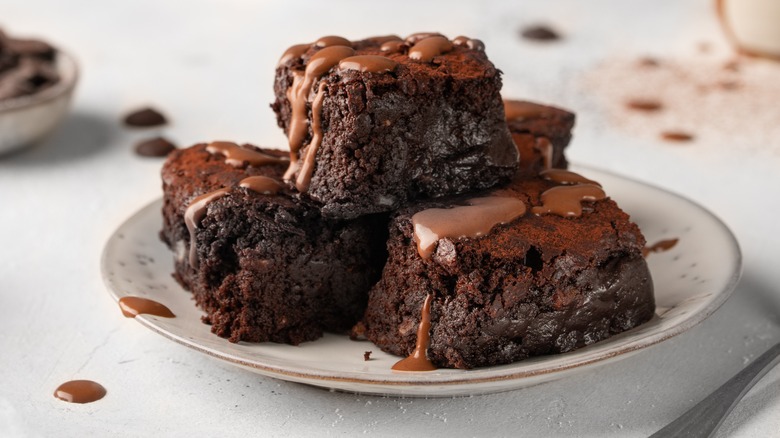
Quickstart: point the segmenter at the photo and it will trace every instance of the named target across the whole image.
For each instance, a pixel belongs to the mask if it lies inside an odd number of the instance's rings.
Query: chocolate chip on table
[[[163,137],[154,138],[143,140],[136,144],[135,149],[136,154],[147,157],[165,157],[172,151],[176,149],[175,145]]]
[[[163,125],[167,123],[167,120],[165,116],[153,108],[145,108],[131,112],[124,117],[124,123],[129,126],[138,127],[151,127]]]
[[[365,351],[363,357],[365,362],[371,360],[370,357],[372,353],[372,351]]]
[[[538,41],[555,41],[561,39],[560,34],[546,25],[533,25],[525,27],[520,30],[520,36],[526,39]]]
[[[689,142],[694,140],[696,138],[691,134],[686,132],[680,131],[665,131],[661,133],[661,139],[672,142]]]
[[[649,112],[658,111],[663,108],[663,104],[659,101],[652,99],[637,98],[633,98],[626,101],[626,107],[633,110],[644,111]]]

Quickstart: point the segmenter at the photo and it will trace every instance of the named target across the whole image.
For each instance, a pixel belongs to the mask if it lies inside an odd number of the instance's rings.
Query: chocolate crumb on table
[[[365,361],[369,361],[371,360],[370,357],[372,353],[372,351],[365,351],[363,355],[364,362]]]
[[[172,151],[176,149],[176,147],[172,142],[162,137],[157,137],[153,138],[147,139],[141,141],[136,144],[135,149],[136,154],[140,156],[151,157],[165,157]]]
[[[153,108],[147,107],[129,113],[124,117],[124,122],[127,126],[138,127],[152,127],[164,125],[167,123],[167,118],[161,113]]]
[[[560,40],[561,38],[560,34],[548,26],[546,25],[532,25],[520,29],[520,36],[525,39],[544,42],[548,42]]]

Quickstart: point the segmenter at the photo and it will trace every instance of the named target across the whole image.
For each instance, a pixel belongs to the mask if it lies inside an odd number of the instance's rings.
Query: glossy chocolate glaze
[[[127,296],[121,298],[118,303],[122,312],[125,317],[132,318],[142,314],[146,314],[168,318],[172,318],[176,316],[168,307],[154,300],[136,296]]]
[[[339,70],[356,70],[362,72],[376,73],[393,71],[398,66],[397,62],[386,57],[375,55],[358,55],[345,58],[339,62]]]
[[[404,40],[407,44],[411,45],[415,44],[421,40],[431,37],[436,36],[445,37],[441,33],[435,32],[417,32],[419,33],[414,33],[407,36]]]
[[[270,195],[275,195],[284,188],[281,183],[271,178],[263,176],[250,176],[240,181],[239,186],[261,194]]]
[[[473,50],[484,51],[485,46],[481,40],[477,39],[472,39],[465,36],[459,36],[452,40],[453,45],[458,46],[463,46],[469,49]]]
[[[549,214],[553,214],[565,217],[577,217],[581,215],[583,210],[581,203],[584,201],[591,202],[602,200],[606,198],[606,194],[600,187],[590,184],[580,184],[576,185],[571,185],[557,186],[549,189],[541,194],[542,206],[537,206],[532,208],[532,212],[537,215]]]
[[[344,46],[351,47],[352,44],[351,41],[339,36],[325,36],[318,39],[314,44],[314,46],[322,48],[334,46]]]
[[[412,216],[412,222],[414,230],[414,238],[416,242],[419,255],[424,259],[430,258],[439,240],[443,238],[474,238],[488,233],[494,226],[512,221],[512,220],[526,213],[526,207],[524,202],[516,198],[508,197],[490,196],[467,200],[465,205],[446,209],[440,208],[432,208],[420,211]]]
[[[72,380],[62,384],[55,390],[53,395],[59,399],[71,403],[76,403],[80,404],[89,403],[102,399],[107,393],[106,389],[98,383],[90,380]]]
[[[442,36],[431,36],[420,40],[411,47],[408,55],[410,59],[422,62],[431,62],[433,58],[448,52],[452,50],[453,44],[446,38]]]
[[[433,295],[429,294],[426,297],[421,310],[421,319],[417,331],[416,345],[412,353],[406,358],[399,361],[392,366],[392,370],[399,371],[432,371],[438,369],[428,358],[426,353],[430,344],[431,312],[431,306]]]
[[[224,155],[226,163],[235,167],[242,167],[246,165],[259,166],[270,164],[278,164],[287,162],[289,160],[265,154],[261,152],[248,148],[242,147],[235,143],[223,141],[216,141],[209,144],[205,149],[210,153]]]
[[[595,185],[601,187],[601,184],[595,181],[589,179],[577,173],[562,169],[550,169],[540,172],[540,175],[543,179],[564,185],[587,184]]]
[[[184,220],[189,232],[190,239],[189,244],[189,262],[192,268],[196,268],[198,264],[195,236],[195,232],[200,223],[207,212],[207,208],[209,203],[227,194],[228,188],[222,188],[211,192],[204,194],[193,199],[185,211]]]
[[[298,44],[290,47],[285,51],[279,60],[277,66],[281,65],[293,59],[300,58],[311,48],[312,44]]]

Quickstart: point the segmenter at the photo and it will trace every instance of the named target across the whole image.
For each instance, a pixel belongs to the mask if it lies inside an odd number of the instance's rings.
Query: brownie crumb
[[[176,149],[176,146],[168,140],[162,137],[155,137],[138,142],[135,147],[135,151],[137,155],[147,157],[165,157],[172,151]]]
[[[723,69],[729,71],[735,72],[739,72],[740,70],[740,65],[739,61],[735,60],[730,60],[723,65]]]
[[[372,351],[365,351],[363,355],[364,362],[365,361],[369,361],[371,360],[370,357],[372,353]]]
[[[138,127],[151,127],[163,125],[167,123],[167,120],[165,116],[153,108],[145,108],[132,112],[126,115],[124,119],[124,123],[129,126]]]
[[[626,106],[630,109],[634,110],[651,112],[661,110],[663,107],[662,103],[659,101],[651,99],[646,99],[636,98],[634,99],[630,99],[626,102]]]
[[[560,34],[546,25],[531,25],[520,30],[520,36],[528,40],[541,41],[547,42],[560,40],[561,38]]]
[[[681,131],[665,131],[660,134],[663,140],[674,142],[688,142],[693,141],[695,137],[691,134]]]

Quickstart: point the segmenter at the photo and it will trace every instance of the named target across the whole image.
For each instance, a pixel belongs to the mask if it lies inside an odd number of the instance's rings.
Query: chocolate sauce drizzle
[[[673,248],[678,243],[679,239],[677,238],[672,238],[659,241],[649,246],[646,246],[642,251],[643,257],[647,257],[649,254],[667,251]]]
[[[431,36],[420,40],[411,47],[408,55],[410,59],[422,62],[431,62],[435,56],[439,56],[452,50],[453,44],[446,37],[440,36]]]
[[[128,318],[134,318],[139,315],[146,314],[168,318],[174,318],[175,314],[166,306],[154,300],[136,296],[125,296],[120,299],[118,303],[124,316]]]
[[[189,262],[192,268],[197,268],[198,262],[195,238],[195,232],[203,218],[205,217],[209,203],[226,195],[228,192],[228,188],[221,188],[194,198],[185,211],[184,220],[189,232],[190,239],[189,246]]]
[[[408,48],[408,44],[405,42],[400,40],[396,41],[395,40],[391,41],[388,41],[381,44],[380,50],[389,54],[401,52],[404,48]]]
[[[283,65],[293,59],[300,58],[311,48],[311,44],[298,44],[290,47],[283,53],[282,57],[278,60],[277,66]]]
[[[344,46],[351,47],[352,43],[345,38],[338,36],[325,36],[318,39],[313,46],[322,48],[334,46]]]
[[[239,186],[264,195],[275,195],[284,188],[281,183],[271,178],[263,176],[250,176],[240,181]]]
[[[421,319],[418,327],[415,347],[412,353],[408,357],[397,362],[392,366],[392,370],[399,371],[432,371],[438,369],[428,358],[426,353],[430,344],[431,312],[431,304],[434,296],[429,293],[426,297],[421,310]]]
[[[428,38],[436,36],[441,37],[445,37],[441,33],[435,32],[418,32],[409,35],[405,38],[405,42],[409,44],[409,45],[413,45],[422,40]]]
[[[412,216],[412,221],[414,232],[414,239],[417,244],[418,254],[424,259],[430,258],[439,240],[443,238],[474,238],[488,233],[495,225],[507,223],[526,213],[526,207],[524,202],[518,199],[509,197],[490,196],[488,197],[476,198],[466,201],[467,205],[450,208],[433,208],[420,211]]]
[[[372,73],[387,72],[393,71],[397,67],[398,63],[395,61],[383,56],[373,55],[359,55],[345,58],[339,62],[339,70],[356,70],[362,72],[368,72]]]
[[[291,105],[291,115],[288,133],[290,152],[290,165],[284,177],[288,182],[299,168],[298,153],[302,146],[307,133],[307,109],[308,97],[316,80],[336,65],[343,59],[354,55],[355,51],[350,47],[339,45],[324,48],[312,56],[307,65],[304,73],[295,72],[292,85],[287,91],[287,98]],[[321,138],[322,133],[318,131],[319,127],[312,126],[313,136]],[[316,111],[313,104],[312,110],[313,116],[321,111]],[[318,93],[323,91],[322,85]]]
[[[270,164],[279,164],[288,162],[288,159],[273,156],[248,148],[242,147],[235,143],[223,141],[215,141],[206,146],[206,150],[210,153],[224,155],[226,163],[235,167],[242,167],[246,165],[259,166]]]
[[[465,36],[458,36],[451,42],[456,46],[462,46],[466,47],[471,50],[484,51],[485,47],[483,42],[478,39],[472,39]]]
[[[590,184],[579,184],[577,185],[564,185],[551,188],[541,194],[542,206],[537,206],[532,208],[532,212],[537,215],[549,214],[553,214],[565,217],[576,217],[581,216],[583,209],[581,203],[585,201],[591,202],[606,199],[606,194],[600,187]]]
[[[589,184],[601,187],[601,184],[595,181],[589,179],[577,173],[562,169],[550,169],[543,171],[539,174],[543,179],[564,185]]]
[[[107,393],[106,389],[98,383],[90,380],[73,380],[61,384],[54,392],[54,397],[67,402],[80,404],[89,403],[102,399]]]

